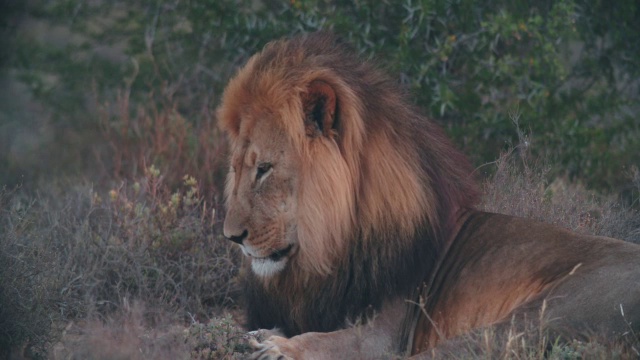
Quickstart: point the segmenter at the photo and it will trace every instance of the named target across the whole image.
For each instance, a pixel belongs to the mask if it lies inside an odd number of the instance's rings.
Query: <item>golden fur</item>
[[[391,351],[417,353],[474,328],[491,325],[517,314],[523,304],[533,304],[559,288],[562,280],[579,264],[595,259],[595,251],[575,252],[575,259],[563,253],[550,256],[538,266],[524,261],[523,254],[511,250],[510,246],[520,246],[543,257],[563,236],[579,242],[583,240],[551,227],[474,211],[477,193],[468,162],[448,141],[440,129],[412,107],[396,84],[370,64],[360,60],[349,47],[325,32],[272,42],[250,60],[228,84],[217,116],[231,143],[230,170],[226,191],[228,212],[225,221],[224,235],[242,245],[250,270],[244,276],[249,328],[278,328],[291,339],[276,337],[262,344],[262,357],[322,355],[310,352],[324,338],[311,332],[333,332],[378,311],[385,326],[374,332]],[[343,346],[350,337],[343,333],[317,349],[333,355],[330,344]],[[542,241],[528,233],[520,234],[527,226],[549,235]],[[520,226],[506,237],[500,233],[514,222]],[[625,243],[621,247],[640,259],[637,248]],[[585,242],[597,244],[609,241],[591,237]],[[498,255],[506,257],[507,261],[493,259]],[[423,298],[422,308],[413,304]]]

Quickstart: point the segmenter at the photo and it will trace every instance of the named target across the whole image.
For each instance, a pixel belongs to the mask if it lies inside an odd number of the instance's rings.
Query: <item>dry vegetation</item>
[[[621,204],[618,200],[610,196],[605,196],[586,189],[578,183],[572,183],[562,178],[557,178],[550,182],[548,177],[549,165],[530,162],[525,154],[517,150],[503,155],[491,165],[493,173],[489,180],[485,181],[483,189],[484,195],[481,207],[486,211],[501,213],[530,218],[564,227],[580,233],[612,237],[640,243],[640,217],[637,211]],[[636,168],[627,175],[636,188],[640,191],[640,174]]]
[[[162,330],[162,324],[190,324],[199,327],[199,321],[205,322],[225,307],[232,308],[234,303],[237,254],[214,231],[216,213],[200,198],[194,178],[186,177],[182,189],[170,193],[162,182],[163,176],[152,166],[140,181],[100,194],[88,186],[80,186],[40,190],[48,195],[28,196],[18,191],[2,191],[2,242],[0,246],[2,345],[4,349],[26,346],[24,350],[29,357],[43,357],[56,341],[64,328],[71,329],[72,341],[65,337],[65,348],[71,346],[73,353],[80,352],[77,358],[84,358],[82,351],[96,351],[96,358],[112,358],[115,354],[100,357],[100,350],[109,355],[114,343],[124,342],[117,348],[146,344],[151,348],[161,347],[167,336],[175,336],[174,331]],[[140,304],[131,309],[130,303]]]
[[[198,189],[214,207],[218,203],[225,172],[219,170],[224,169],[226,162],[224,151],[225,141],[217,127],[209,106],[203,106],[197,113],[197,119],[188,119],[178,111],[176,102],[169,96],[162,96],[160,101],[151,93],[144,103],[134,107],[130,98],[131,88],[127,88],[117,93],[116,100],[112,103],[106,102],[100,103],[98,99],[94,100],[98,107],[98,116],[101,132],[108,146],[108,150],[96,156],[109,178],[124,181],[144,174],[147,167],[153,164],[163,169],[163,180],[170,189],[180,184],[185,173],[196,178]],[[161,89],[160,94],[167,94],[167,89]]]
[[[231,315],[238,313],[235,283],[239,256],[218,234],[221,217],[212,204],[205,201],[195,178],[185,175],[173,191],[160,170],[151,165],[141,176],[109,190],[99,191],[87,185],[60,182],[30,194],[22,189],[3,190],[0,196],[2,206],[0,256],[0,287],[2,347],[29,358],[81,359],[198,358],[202,359],[241,358],[248,352],[246,337]],[[530,166],[522,155],[504,154],[496,163],[478,169],[496,171],[485,184],[485,196],[482,207],[486,210],[530,217],[564,226],[579,232],[612,236],[636,242],[640,242],[640,216],[634,211],[560,179],[547,183],[543,166]],[[532,359],[551,354],[550,358],[633,358],[640,338],[631,333],[631,343],[602,345],[596,341],[559,344],[549,350],[535,330],[529,335],[514,334],[506,339],[498,339],[489,331],[481,331],[471,337],[460,357],[500,357]]]

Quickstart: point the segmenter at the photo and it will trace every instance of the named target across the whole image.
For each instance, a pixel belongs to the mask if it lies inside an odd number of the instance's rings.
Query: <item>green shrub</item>
[[[150,2],[54,0],[33,2],[25,9],[32,20],[49,25],[46,36],[18,32],[8,64],[42,101],[53,108],[52,124],[56,134],[97,131],[95,109],[98,104],[115,104],[105,109],[112,127],[120,127],[127,117],[134,118],[153,109],[169,112],[191,124],[186,136],[193,148],[200,128],[212,129],[213,113],[223,87],[238,66],[270,40],[294,33],[331,29],[348,39],[367,57],[378,57],[414,95],[417,103],[444,125],[455,140],[480,164],[491,161],[518,139],[509,114],[520,112],[520,127],[530,130],[537,142],[533,155],[556,163],[549,176],[565,175],[585,182],[589,186],[628,194],[628,165],[640,163],[640,124],[637,120],[640,65],[640,46],[632,34],[638,34],[640,5],[632,0],[625,0],[612,7],[606,2],[577,0],[543,1],[533,5],[523,1],[405,0],[401,2],[317,0],[275,1],[232,1]],[[148,144],[146,136],[128,128],[124,141]],[[166,171],[170,165],[152,162],[154,153],[144,159]],[[96,147],[95,140],[64,145]],[[102,159],[109,172],[120,165]],[[123,97],[134,106],[116,107]],[[219,183],[213,182],[209,189],[219,195]],[[8,160],[17,175],[21,165]],[[218,134],[211,139],[219,147]],[[63,143],[69,136],[57,136]]]

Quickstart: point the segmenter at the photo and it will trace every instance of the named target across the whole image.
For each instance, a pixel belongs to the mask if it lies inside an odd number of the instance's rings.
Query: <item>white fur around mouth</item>
[[[282,258],[281,257],[278,261],[274,261],[268,257],[264,258],[251,258],[251,267],[254,273],[259,276],[264,277],[269,277],[274,275],[283,270],[285,267],[288,259],[286,257]]]
[[[284,269],[288,260],[287,254],[288,256],[292,251],[294,247],[292,244],[282,249],[274,251],[272,254],[262,257],[258,257],[251,254],[251,251],[243,246],[242,249],[243,253],[251,259],[251,266],[254,273],[259,276],[264,277],[272,276]]]

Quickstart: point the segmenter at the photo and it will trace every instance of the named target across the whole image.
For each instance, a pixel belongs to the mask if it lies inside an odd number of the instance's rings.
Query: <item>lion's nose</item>
[[[226,232],[224,235],[227,239],[239,244],[242,244],[244,239],[248,236],[248,232],[249,231],[245,230],[239,235],[228,235]]]

